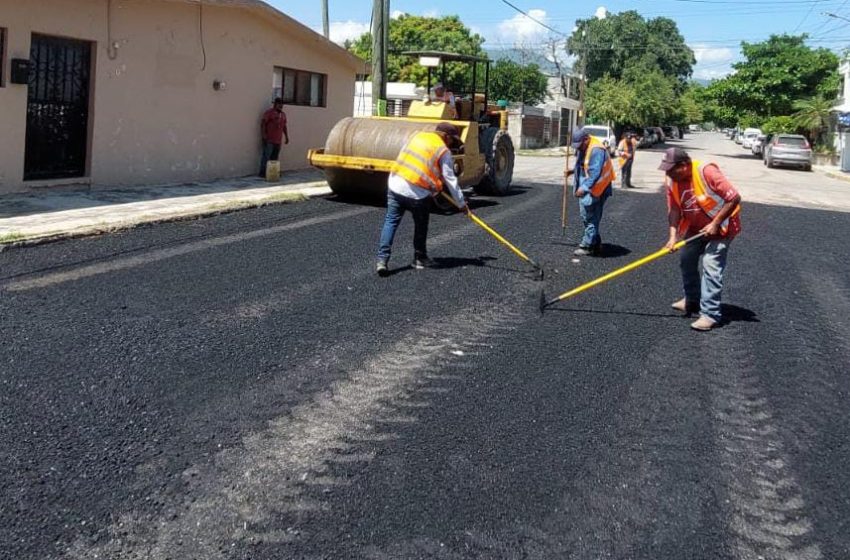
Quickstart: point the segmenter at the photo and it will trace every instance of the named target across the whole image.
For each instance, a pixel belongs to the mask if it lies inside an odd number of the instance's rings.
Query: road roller
[[[479,194],[505,195],[510,192],[515,156],[513,143],[507,131],[508,118],[506,106],[491,105],[488,98],[490,62],[487,58],[451,53],[428,51],[410,51],[402,54],[419,57],[419,62],[428,68],[427,91],[431,93],[432,69],[439,68],[443,84],[447,83],[446,64],[462,65],[466,84],[457,88],[447,87],[455,94],[455,107],[450,107],[445,101],[413,100],[405,117],[380,116],[343,118],[329,133],[324,148],[308,150],[308,160],[312,166],[323,169],[330,187],[338,195],[349,197],[377,198],[386,196],[388,175],[399,153],[413,135],[421,131],[433,131],[440,122],[452,122],[461,132],[462,148],[452,151],[456,175],[462,188],[472,187]],[[478,86],[483,74],[483,89]]]

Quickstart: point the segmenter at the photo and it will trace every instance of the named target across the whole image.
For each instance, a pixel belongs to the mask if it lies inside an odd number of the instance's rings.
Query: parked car
[[[701,129],[700,125],[694,124],[690,124],[688,127],[689,132],[694,133],[700,132],[702,130]]]
[[[666,138],[673,139],[679,139],[681,136],[677,127],[673,126],[663,126],[662,129]]]
[[[743,131],[738,131],[737,130],[734,138],[734,142],[737,144],[741,145],[743,142]]]
[[[761,130],[756,128],[746,128],[743,134],[741,143],[743,148],[747,149],[751,149],[753,140],[755,140],[758,136],[762,134]]]
[[[728,139],[732,140],[734,139],[736,134],[737,134],[737,129],[735,128],[728,128],[726,134],[728,138]]]
[[[809,172],[812,168],[812,151],[808,141],[803,135],[779,134],[774,136],[765,148],[765,153],[764,164],[768,167],[773,167],[777,165],[784,165],[801,167]]]
[[[617,143],[615,134],[612,127],[605,125],[585,125],[584,130],[588,131],[591,135],[601,140],[608,150],[611,155],[614,155]]]
[[[653,129],[656,133],[658,140],[658,142],[663,143],[665,142],[667,138],[662,128],[655,126],[657,127],[652,127]]]
[[[772,133],[767,135],[766,136],[764,140],[761,144],[761,149],[760,156],[762,160],[764,160],[767,146],[771,141],[775,135]]]

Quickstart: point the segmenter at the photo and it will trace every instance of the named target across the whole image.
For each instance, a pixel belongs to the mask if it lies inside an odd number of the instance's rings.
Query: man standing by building
[[[718,326],[721,321],[721,296],[728,249],[732,240],[741,230],[739,214],[741,197],[716,164],[693,161],[682,148],[668,148],[659,167],[667,176],[667,192],[669,237],[666,247],[672,250],[679,236],[686,238],[703,233],[702,238],[693,241],[682,248],[680,262],[685,297],[672,304],[673,308],[688,314],[699,311],[700,317],[690,325],[694,330],[707,331]],[[700,260],[703,270],[701,279],[699,273]]]
[[[279,159],[282,142],[289,143],[287,124],[287,117],[283,110],[283,100],[279,97],[274,99],[273,106],[266,111],[263,115],[261,121],[262,152],[259,176],[266,177],[266,169],[268,161],[275,161]]]
[[[400,152],[388,180],[387,211],[380,238],[376,270],[377,274],[383,277],[389,274],[388,263],[395,234],[405,211],[410,211],[414,220],[414,268],[421,269],[433,264],[427,253],[426,245],[430,211],[430,197],[435,196],[446,186],[457,206],[466,210],[466,203],[456,177],[450,148],[461,144],[459,130],[452,124],[445,122],[438,124],[434,132],[420,132],[415,134]]]
[[[575,174],[574,183],[574,196],[579,199],[580,214],[585,228],[583,238],[574,254],[580,256],[588,255],[597,257],[601,252],[602,242],[600,232],[600,226],[605,202],[612,193],[612,184],[615,174],[613,165],[607,148],[601,141],[582,128],[575,131],[572,140],[572,146],[576,151],[576,166],[571,174]]]
[[[618,161],[621,172],[621,188],[633,188],[631,181],[631,174],[637,143],[634,133],[630,132],[626,132],[620,142],[617,149]]]

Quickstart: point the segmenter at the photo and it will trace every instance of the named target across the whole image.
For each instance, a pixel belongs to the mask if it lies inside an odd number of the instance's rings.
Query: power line
[[[505,4],[512,8],[532,21],[545,28],[555,33],[564,37],[568,37],[568,35],[546,24],[531,16],[527,13],[521,9],[506,0],[500,0]]]

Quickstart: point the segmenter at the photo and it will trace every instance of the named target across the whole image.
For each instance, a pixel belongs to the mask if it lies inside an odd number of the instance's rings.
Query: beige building
[[[306,149],[323,145],[328,132],[340,118],[350,115],[356,73],[364,73],[364,62],[320,35],[258,0],[0,0],[0,193],[28,190],[33,187],[83,183],[95,187],[183,182],[250,175],[259,171],[260,145],[259,119],[275,94],[285,98],[291,141],[281,156],[283,168],[306,168]]]

